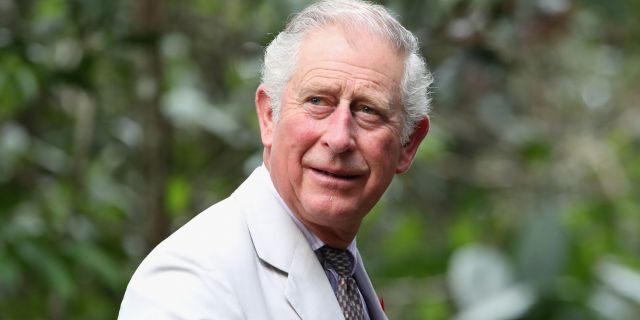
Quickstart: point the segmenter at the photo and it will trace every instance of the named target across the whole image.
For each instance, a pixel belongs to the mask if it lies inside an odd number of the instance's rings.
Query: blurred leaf
[[[535,288],[543,293],[547,293],[554,288],[556,280],[563,271],[567,254],[567,241],[564,229],[560,224],[560,220],[557,213],[553,208],[542,206],[542,211],[529,216],[527,222],[523,226],[517,250],[517,255],[518,269],[524,278],[532,284]]]
[[[191,193],[190,187],[184,179],[180,177],[174,177],[168,182],[167,199],[167,206],[173,216],[180,216],[186,213],[187,206],[189,202],[189,196]]]
[[[596,272],[603,284],[620,295],[636,303],[639,308],[640,306],[640,272],[636,270],[633,270],[624,266],[611,261],[600,261],[596,266]]]
[[[2,240],[0,240],[0,297],[5,296],[9,294],[15,294],[18,288],[22,275],[20,267],[16,261],[6,253],[6,248],[3,244]]]
[[[411,255],[411,252],[416,252],[416,249],[419,248],[423,234],[423,229],[417,215],[408,213],[404,213],[399,220],[393,231],[392,241],[385,243],[385,247],[383,249],[385,256],[391,259],[398,259],[403,256],[407,255]]]
[[[75,287],[72,275],[62,259],[48,248],[46,248],[36,242],[27,241],[17,245],[17,250],[21,258],[25,260],[28,264],[36,273],[38,278],[44,281],[52,291],[66,298],[71,296],[75,292]]]
[[[118,290],[126,276],[122,274],[119,266],[114,259],[107,255],[103,248],[98,247],[90,243],[77,243],[69,248],[69,252],[74,258],[77,264],[86,268],[99,277],[99,283],[102,283],[110,287],[115,290]]]
[[[534,292],[526,285],[516,282],[512,268],[508,260],[497,250],[490,247],[475,244],[459,249],[452,256],[448,272],[448,282],[454,299],[460,311],[454,319],[475,320],[491,319],[496,320],[505,319],[514,319],[522,316],[535,301]]]
[[[459,306],[464,309],[483,302],[486,299],[501,292],[515,283],[514,273],[508,260],[498,250],[482,245],[474,244],[458,249],[452,256],[447,273],[449,286],[455,302]]]
[[[598,313],[600,317],[605,319],[628,320],[636,319],[640,308],[636,305],[631,304],[631,303],[613,292],[605,288],[599,287],[593,291],[588,304]]]

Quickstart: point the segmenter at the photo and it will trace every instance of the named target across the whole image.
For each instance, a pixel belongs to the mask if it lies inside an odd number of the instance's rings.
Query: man
[[[158,246],[143,262],[132,278],[123,300],[119,317],[127,319],[386,319],[355,245],[355,236],[363,219],[385,191],[395,174],[408,170],[418,147],[428,131],[428,87],[432,79],[419,53],[415,37],[405,29],[382,7],[359,1],[331,0],[316,3],[295,16],[266,49],[262,83],[258,88],[255,99],[264,149],[263,164],[228,198],[204,211]]]

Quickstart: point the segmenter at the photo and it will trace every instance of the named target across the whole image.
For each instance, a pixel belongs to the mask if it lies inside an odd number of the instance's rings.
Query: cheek
[[[282,139],[288,141],[288,147],[296,149],[306,147],[318,139],[318,133],[319,131],[317,123],[303,116],[289,118],[287,122],[281,136]]]
[[[291,165],[299,164],[304,155],[315,143],[318,139],[317,129],[315,131],[313,124],[304,119],[288,118],[290,119],[282,119],[274,140],[275,152],[276,152]]]
[[[401,147],[397,139],[393,139],[393,136],[387,134],[383,135],[369,135],[369,138],[365,140],[362,146],[363,153],[368,160],[370,165],[378,166],[385,169],[389,167],[394,167],[398,161],[401,150]]]

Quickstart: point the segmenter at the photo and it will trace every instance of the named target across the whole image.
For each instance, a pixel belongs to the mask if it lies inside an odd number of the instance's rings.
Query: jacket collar
[[[284,292],[288,301],[302,319],[320,320],[325,319],[344,319],[330,284],[315,254],[304,236],[287,213],[286,210],[269,189],[270,179],[268,171],[263,167],[258,167],[251,175],[236,191],[234,195],[247,209],[245,213],[248,227],[257,256],[264,262],[286,274],[287,278],[286,285]]]
[[[375,291],[368,275],[364,267],[364,265],[360,255],[355,256],[358,261],[358,266],[355,271],[354,277],[356,281],[364,299],[369,312],[370,319],[375,320],[386,320],[387,318],[385,313],[382,307],[381,302]]]

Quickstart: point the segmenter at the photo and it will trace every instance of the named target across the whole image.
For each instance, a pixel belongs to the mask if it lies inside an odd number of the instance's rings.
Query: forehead
[[[398,90],[404,71],[404,56],[396,50],[388,40],[365,30],[347,30],[343,27],[330,25],[310,31],[305,36],[299,49],[297,63],[294,76],[299,81],[311,74],[326,73],[357,79],[366,79],[394,90]]]

